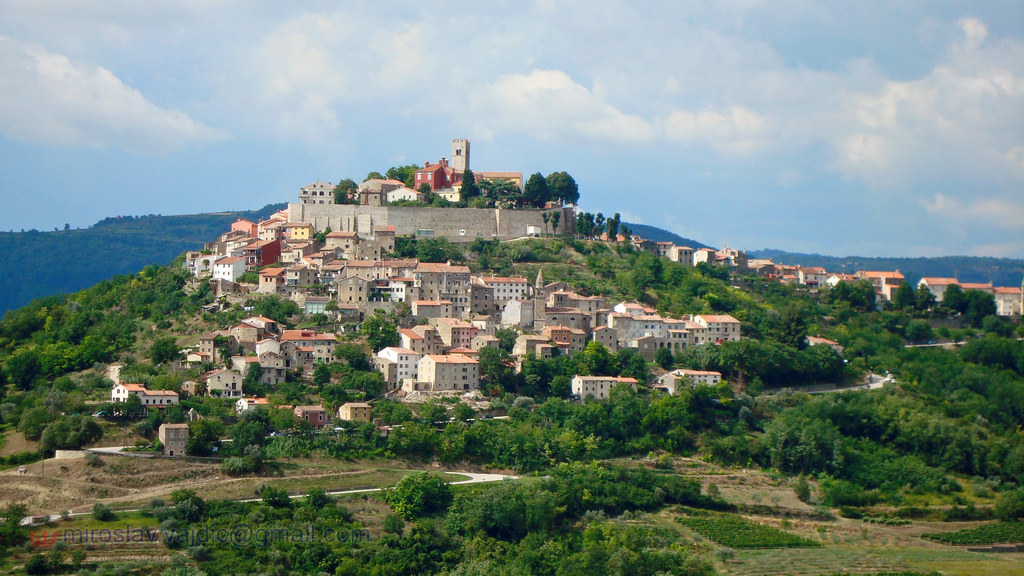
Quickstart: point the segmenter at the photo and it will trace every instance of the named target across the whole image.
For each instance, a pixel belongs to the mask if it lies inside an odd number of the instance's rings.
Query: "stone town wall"
[[[371,237],[376,227],[394,226],[396,235],[416,235],[420,237],[443,237],[453,241],[495,237],[505,239],[527,236],[531,225],[542,232],[545,227],[542,215],[545,211],[533,209],[510,210],[504,209],[442,208],[347,205],[290,203],[288,207],[289,220],[295,222],[309,222],[318,233],[329,227],[333,231],[353,231],[364,237]],[[572,207],[564,207],[558,229],[561,235],[574,228],[574,212]],[[547,230],[552,231],[549,223]]]

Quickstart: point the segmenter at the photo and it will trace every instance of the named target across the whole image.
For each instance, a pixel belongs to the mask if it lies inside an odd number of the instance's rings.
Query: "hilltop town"
[[[762,573],[761,548],[815,547],[840,556],[820,568],[815,557],[794,549],[774,573],[832,574],[852,566],[865,573],[927,567],[934,555],[960,559],[937,542],[1003,543],[1024,533],[1024,439],[1018,428],[1024,413],[1021,289],[925,276],[912,286],[898,270],[862,270],[851,275],[750,257],[734,247],[700,248],[642,238],[613,216],[583,212],[572,176],[471,171],[468,140],[455,140],[452,158],[370,175],[361,182],[318,182],[300,187],[297,202],[228,224],[219,235],[165,267],[151,266],[68,296],[40,299],[0,320],[0,380],[3,384],[0,496],[6,520],[0,546],[17,551],[10,564],[33,573],[138,561],[142,573],[202,568],[210,573],[253,573],[282,564],[297,572],[437,573],[471,565],[482,549],[501,549],[499,564],[533,561],[536,542],[562,542],[544,561],[549,574],[581,564],[594,537],[617,553],[636,536],[665,573]],[[175,540],[180,535],[250,529],[271,533],[302,528],[315,526],[373,536],[367,542],[269,542],[252,547]],[[71,542],[72,554],[28,533],[48,527],[111,529],[120,520],[143,526],[160,542]],[[905,561],[907,550],[927,550],[927,560]],[[1016,561],[1007,553],[996,563],[1003,572]],[[453,482],[494,484],[457,489]]]
[[[718,266],[737,276],[750,275],[814,291],[867,281],[880,308],[891,303],[931,306],[972,291],[993,296],[998,316],[1020,316],[1022,303],[1021,288],[962,283],[953,278],[923,278],[913,290],[898,271],[860,271],[854,274],[830,273],[823,268],[794,266],[749,257],[735,249],[692,248],[621,233],[616,219],[576,214],[577,205],[546,200],[539,206],[515,206],[515,202],[492,208],[409,206],[410,202],[422,204],[431,195],[450,204],[459,202],[464,175],[469,173],[469,140],[455,139],[452,145],[453,164],[444,158],[414,171],[418,191],[395,179],[369,178],[341,195],[332,183],[317,182],[300,188],[298,202],[258,223],[240,219],[202,250],[186,253],[184,264],[196,282],[210,282],[220,305],[240,304],[253,295],[276,295],[294,302],[306,317],[320,317],[322,326],[355,331],[366,319],[390,319],[398,337],[373,351],[372,365],[384,379],[384,397],[417,403],[436,395],[465,396],[472,406],[485,406],[486,391],[478,359],[481,350],[499,346],[498,331],[512,339],[510,361],[520,370],[524,358],[579,354],[592,345],[609,351],[630,350],[652,364],[661,350],[677,356],[694,347],[743,339],[740,321],[728,314],[695,313],[668,317],[637,301],[611,301],[599,295],[581,294],[565,281],[545,282],[540,272],[534,277],[502,276],[449,261],[429,262],[395,255],[400,239],[511,242],[530,237],[586,237],[612,246],[623,245],[690,267]],[[222,366],[183,386],[183,391],[236,400],[240,413],[268,400],[244,395],[243,382],[255,368],[262,384],[272,387],[285,381],[289,370],[311,378],[317,366],[336,361],[335,348],[340,335],[322,328],[285,329],[266,317],[249,317],[234,326],[203,334],[195,348],[182,351],[184,367]],[[295,415],[321,428],[334,419],[370,419],[368,403],[328,405],[295,406]],[[681,368],[656,374],[650,385],[673,394],[681,385],[716,384],[723,378],[720,372]],[[577,374],[571,380],[573,398],[607,398],[615,384],[643,385],[634,378]],[[162,406],[175,401],[174,394],[129,384],[145,406]],[[478,182],[497,178],[523,192],[524,178],[517,172],[478,172]],[[810,334],[807,343],[828,346],[841,356],[842,345]],[[123,384],[112,391],[112,401],[126,398]]]

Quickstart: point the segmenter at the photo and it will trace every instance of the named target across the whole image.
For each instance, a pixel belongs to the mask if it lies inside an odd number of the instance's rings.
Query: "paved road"
[[[519,479],[516,476],[497,474],[462,472],[446,472],[470,477],[467,479],[454,482],[449,482],[450,485],[460,485],[503,481],[507,479]],[[326,492],[326,495],[331,496],[362,493],[378,492],[383,490],[383,488],[365,488],[363,489],[332,491]],[[247,499],[237,499],[234,501],[245,502],[258,502],[263,500],[260,498],[249,498]],[[91,512],[70,513],[70,517],[82,516],[91,514]],[[133,512],[139,512],[141,509],[131,509],[127,510],[115,510],[116,513]],[[306,498],[306,494],[297,494],[288,496],[292,499]],[[50,518],[61,518],[60,512],[56,514],[50,514]],[[30,521],[33,516],[23,518],[22,522]],[[417,472],[420,470],[409,470],[409,472]]]

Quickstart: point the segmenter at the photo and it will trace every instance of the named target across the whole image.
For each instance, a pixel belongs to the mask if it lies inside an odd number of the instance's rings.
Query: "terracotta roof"
[[[170,390],[158,390],[148,391],[147,389],[146,394],[150,396],[168,396],[179,397],[178,393]]]
[[[713,322],[718,323],[738,323],[740,321],[729,315],[697,315],[702,319],[709,323]]]
[[[269,400],[266,398],[252,397],[254,398],[242,398],[241,400],[245,401],[248,405],[269,405]]]
[[[716,371],[707,371],[684,369],[680,369],[672,373],[677,375],[698,376],[721,376],[721,373]]]
[[[325,340],[334,340],[336,335],[328,333],[318,333],[312,330],[284,330],[281,337],[281,341],[308,340],[306,339]]]
[[[1020,287],[994,287],[993,289],[996,294],[1019,294],[1023,293]]]
[[[481,280],[487,283],[526,283],[527,279],[523,277],[499,277],[492,276],[488,277],[480,277]]]
[[[418,354],[416,352],[406,348],[395,346],[387,347],[378,352],[378,356],[382,352],[386,350],[391,350],[397,353],[402,354]]]
[[[445,272],[456,273],[464,273],[468,274],[469,270],[468,266],[458,265],[452,265],[445,263],[432,263],[420,262],[416,267],[415,271],[422,273],[441,273]]]
[[[631,383],[635,384],[639,382],[634,378],[628,377],[618,377],[596,376],[585,376],[577,375],[576,378],[578,378],[582,381],[610,381]]]
[[[959,284],[959,282],[956,278],[934,277],[923,277],[919,282],[931,285],[938,285]]]
[[[858,271],[857,273],[860,277],[871,278],[896,279],[903,279],[904,277],[900,272],[896,271]]]
[[[477,360],[462,354],[451,354],[449,355],[427,355],[426,358],[430,358],[436,363],[444,363],[448,364],[465,363],[478,364]]]
[[[418,333],[413,330],[409,329],[399,329],[398,332],[405,335],[411,339],[416,340],[422,339],[425,337]]]

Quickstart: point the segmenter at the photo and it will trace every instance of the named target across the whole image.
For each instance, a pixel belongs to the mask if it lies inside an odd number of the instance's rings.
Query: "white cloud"
[[[966,46],[973,49],[980,47],[986,40],[988,33],[987,27],[979,20],[972,18],[965,18],[958,21],[957,23],[964,32]]]
[[[593,91],[577,83],[566,73],[560,70],[534,70],[528,74],[510,74],[499,77],[476,101],[477,122],[492,129],[498,128],[513,132],[527,132],[548,140],[569,140],[582,138],[584,142],[610,143],[631,145],[653,142],[657,133],[649,121],[638,115],[626,113],[609,104]]]
[[[985,198],[974,200],[961,200],[942,194],[935,194],[930,202],[926,200],[921,203],[929,213],[946,217],[952,221],[960,223],[972,223],[983,222],[987,225],[991,225],[1010,230],[1024,230],[1024,206],[1020,202],[999,198]]]
[[[104,68],[71,61],[68,57],[0,36],[0,127],[0,131],[14,139],[32,143],[98,147],[117,146],[131,151],[152,154],[164,153],[194,142],[204,142],[224,138],[225,134],[189,117],[185,112],[162,108],[150,102],[139,92],[126,85],[110,71]]]
[[[762,138],[765,131],[767,122],[760,114],[742,106],[733,106],[724,113],[707,109],[696,113],[681,111],[672,112],[665,122],[665,131],[668,138],[688,143],[708,144],[721,153],[735,155],[746,155],[754,152],[763,146]]]
[[[1014,167],[1024,173],[1024,145],[1019,146],[1016,146],[1007,152],[1006,157],[1013,167]]]

